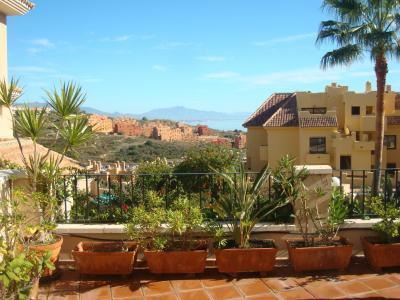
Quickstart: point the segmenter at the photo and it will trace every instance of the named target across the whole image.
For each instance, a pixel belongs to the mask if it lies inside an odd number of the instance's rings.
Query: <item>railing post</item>
[[[365,216],[365,170],[363,170],[362,173],[362,217],[364,220]]]
[[[67,224],[69,220],[68,219],[68,214],[67,201],[67,197],[66,180],[66,175],[64,175],[63,178],[63,188],[64,204],[64,211],[65,217],[65,221]]]

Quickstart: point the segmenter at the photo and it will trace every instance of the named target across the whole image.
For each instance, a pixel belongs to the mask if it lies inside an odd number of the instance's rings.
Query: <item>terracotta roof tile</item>
[[[264,123],[264,127],[298,127],[299,125],[297,106],[297,100],[295,94],[291,94],[284,102],[280,108],[271,116],[271,118]]]
[[[290,96],[294,94],[291,93],[275,93],[265,100],[259,108],[247,119],[243,125],[244,127],[253,126],[261,126],[269,120],[287,101]]]
[[[312,115],[310,116],[304,117],[300,117],[300,127],[337,127],[338,125],[337,118],[336,116],[328,115]]]
[[[387,125],[400,125],[400,116],[387,116]]]

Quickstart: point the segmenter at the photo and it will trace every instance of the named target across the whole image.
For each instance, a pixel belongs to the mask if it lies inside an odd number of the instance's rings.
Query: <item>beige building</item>
[[[376,92],[371,90],[371,84],[367,82],[364,93],[349,92],[348,87],[332,84],[325,88],[325,92],[317,93],[306,92],[284,93],[277,93],[270,96],[243,124],[248,130],[247,135],[247,163],[250,170],[258,171],[267,164],[275,166],[277,161],[286,153],[296,157],[296,164],[319,165],[329,164],[336,170],[343,169],[371,169],[373,165],[373,156],[375,132],[375,114]],[[385,142],[383,160],[383,166],[391,168],[400,167],[400,152],[396,142],[400,137],[400,95],[391,91],[391,87],[387,85],[385,96]]]
[[[0,81],[8,81],[7,42],[7,18],[10,16],[18,16],[23,15],[30,11],[35,5],[29,1],[25,0],[0,0]],[[11,119],[10,112],[4,107],[0,106],[0,139],[8,139],[13,138],[13,132]]]

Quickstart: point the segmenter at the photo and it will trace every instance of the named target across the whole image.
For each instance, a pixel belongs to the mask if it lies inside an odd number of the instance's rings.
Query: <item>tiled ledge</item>
[[[56,231],[56,233],[61,234],[102,234],[106,233],[111,234],[120,234],[124,233],[124,225],[116,224],[58,224]],[[278,224],[260,223],[254,228],[254,232],[262,232],[287,233],[295,231],[295,226],[292,224]],[[346,220],[345,224],[341,226],[344,229],[370,229],[372,225],[379,221],[379,219],[371,219],[367,220],[357,219],[353,219],[349,220]]]

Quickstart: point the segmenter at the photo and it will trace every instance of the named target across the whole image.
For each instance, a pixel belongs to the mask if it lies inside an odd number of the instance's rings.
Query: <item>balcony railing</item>
[[[221,197],[231,196],[229,188],[221,175],[214,173],[166,173],[164,174],[114,175],[99,174],[67,175],[63,176],[57,194],[60,206],[58,223],[125,223],[128,219],[130,210],[139,205],[148,205],[152,200],[151,190],[161,197],[167,209],[175,198],[182,196],[187,197],[194,205],[198,205],[209,218],[216,218],[211,208],[212,204]],[[338,179],[340,188],[349,203],[349,218],[366,218],[374,216],[369,207],[371,196],[372,179],[374,170],[342,170],[333,172]],[[400,198],[399,169],[383,169],[382,173],[381,186],[379,193],[387,204],[390,200],[400,207]],[[291,207],[286,206],[269,219],[263,221],[280,222],[291,222]],[[270,176],[263,192],[264,196],[268,198],[275,197],[273,188],[274,178]],[[250,172],[246,175],[255,178],[256,173]],[[230,174],[236,181],[237,173]]]

